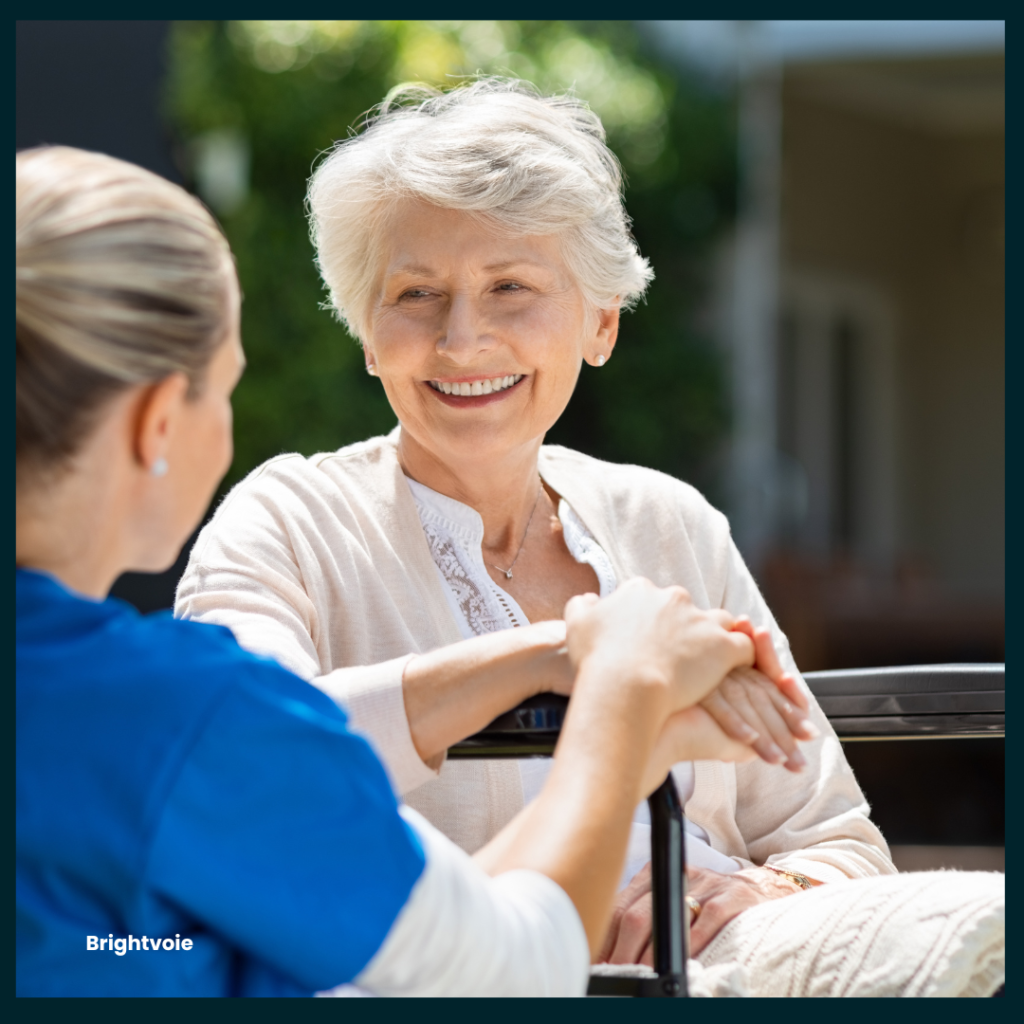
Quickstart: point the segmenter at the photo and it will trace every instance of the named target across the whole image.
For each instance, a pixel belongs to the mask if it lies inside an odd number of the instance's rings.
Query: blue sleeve
[[[351,980],[362,970],[382,943],[423,869],[424,857],[417,838],[401,818],[385,771],[366,741],[348,731],[342,714],[330,714],[302,696],[303,684],[282,671],[273,689],[252,680],[230,688],[184,761],[151,846],[148,884],[241,950],[278,970],[312,993]]]

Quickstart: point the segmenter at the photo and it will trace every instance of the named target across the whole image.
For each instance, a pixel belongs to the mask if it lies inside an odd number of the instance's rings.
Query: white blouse
[[[482,556],[483,522],[476,510],[406,477],[435,564],[452,612],[464,639],[529,624],[528,619],[514,598],[491,579]],[[617,588],[616,574],[608,556],[565,499],[560,499],[558,513],[567,547],[577,562],[589,564],[597,575],[602,599]],[[738,863],[710,847],[707,832],[686,819],[686,863],[728,873],[739,870]],[[620,889],[650,860],[650,821],[647,803],[640,804],[636,810]],[[551,758],[520,759],[519,763],[524,803],[529,803],[539,794],[551,770]],[[684,806],[694,791],[693,764],[683,761],[671,770]]]

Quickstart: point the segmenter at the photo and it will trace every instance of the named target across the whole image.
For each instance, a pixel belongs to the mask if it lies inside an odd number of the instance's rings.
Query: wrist
[[[565,623],[561,620],[551,620],[531,624],[511,632],[522,646],[522,651],[528,661],[515,676],[522,687],[521,700],[542,693],[553,692],[567,695],[571,692],[576,675],[576,671],[568,655]]]
[[[635,665],[619,665],[596,658],[587,658],[580,664],[563,733],[564,738],[582,736],[600,759],[619,764],[615,771],[625,783],[625,775],[635,775],[638,787],[645,773],[644,768],[672,710],[669,698],[669,688],[663,676],[638,670]]]
[[[785,882],[795,891],[804,891],[823,884],[819,881],[811,878],[801,873],[770,865],[764,864],[763,869],[773,875],[776,880]]]

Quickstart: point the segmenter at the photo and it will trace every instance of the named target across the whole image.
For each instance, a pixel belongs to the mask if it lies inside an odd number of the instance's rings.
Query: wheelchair
[[[841,741],[880,741],[909,739],[996,738],[1005,736],[1004,664],[946,664],[813,672],[803,676]],[[686,895],[684,811],[671,775],[650,796],[653,925],[652,936],[654,967],[651,971],[592,975],[587,995],[666,998],[686,997],[689,925]],[[495,719],[487,728],[450,748],[448,757],[481,759],[549,757],[553,754],[569,700],[550,693],[532,698]]]

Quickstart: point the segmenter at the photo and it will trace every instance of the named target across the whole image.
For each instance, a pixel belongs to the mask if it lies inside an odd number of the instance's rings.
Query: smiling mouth
[[[517,374],[470,382],[446,382],[433,380],[427,381],[428,385],[436,391],[446,394],[465,397],[487,395],[507,390],[523,379],[524,374]]]

